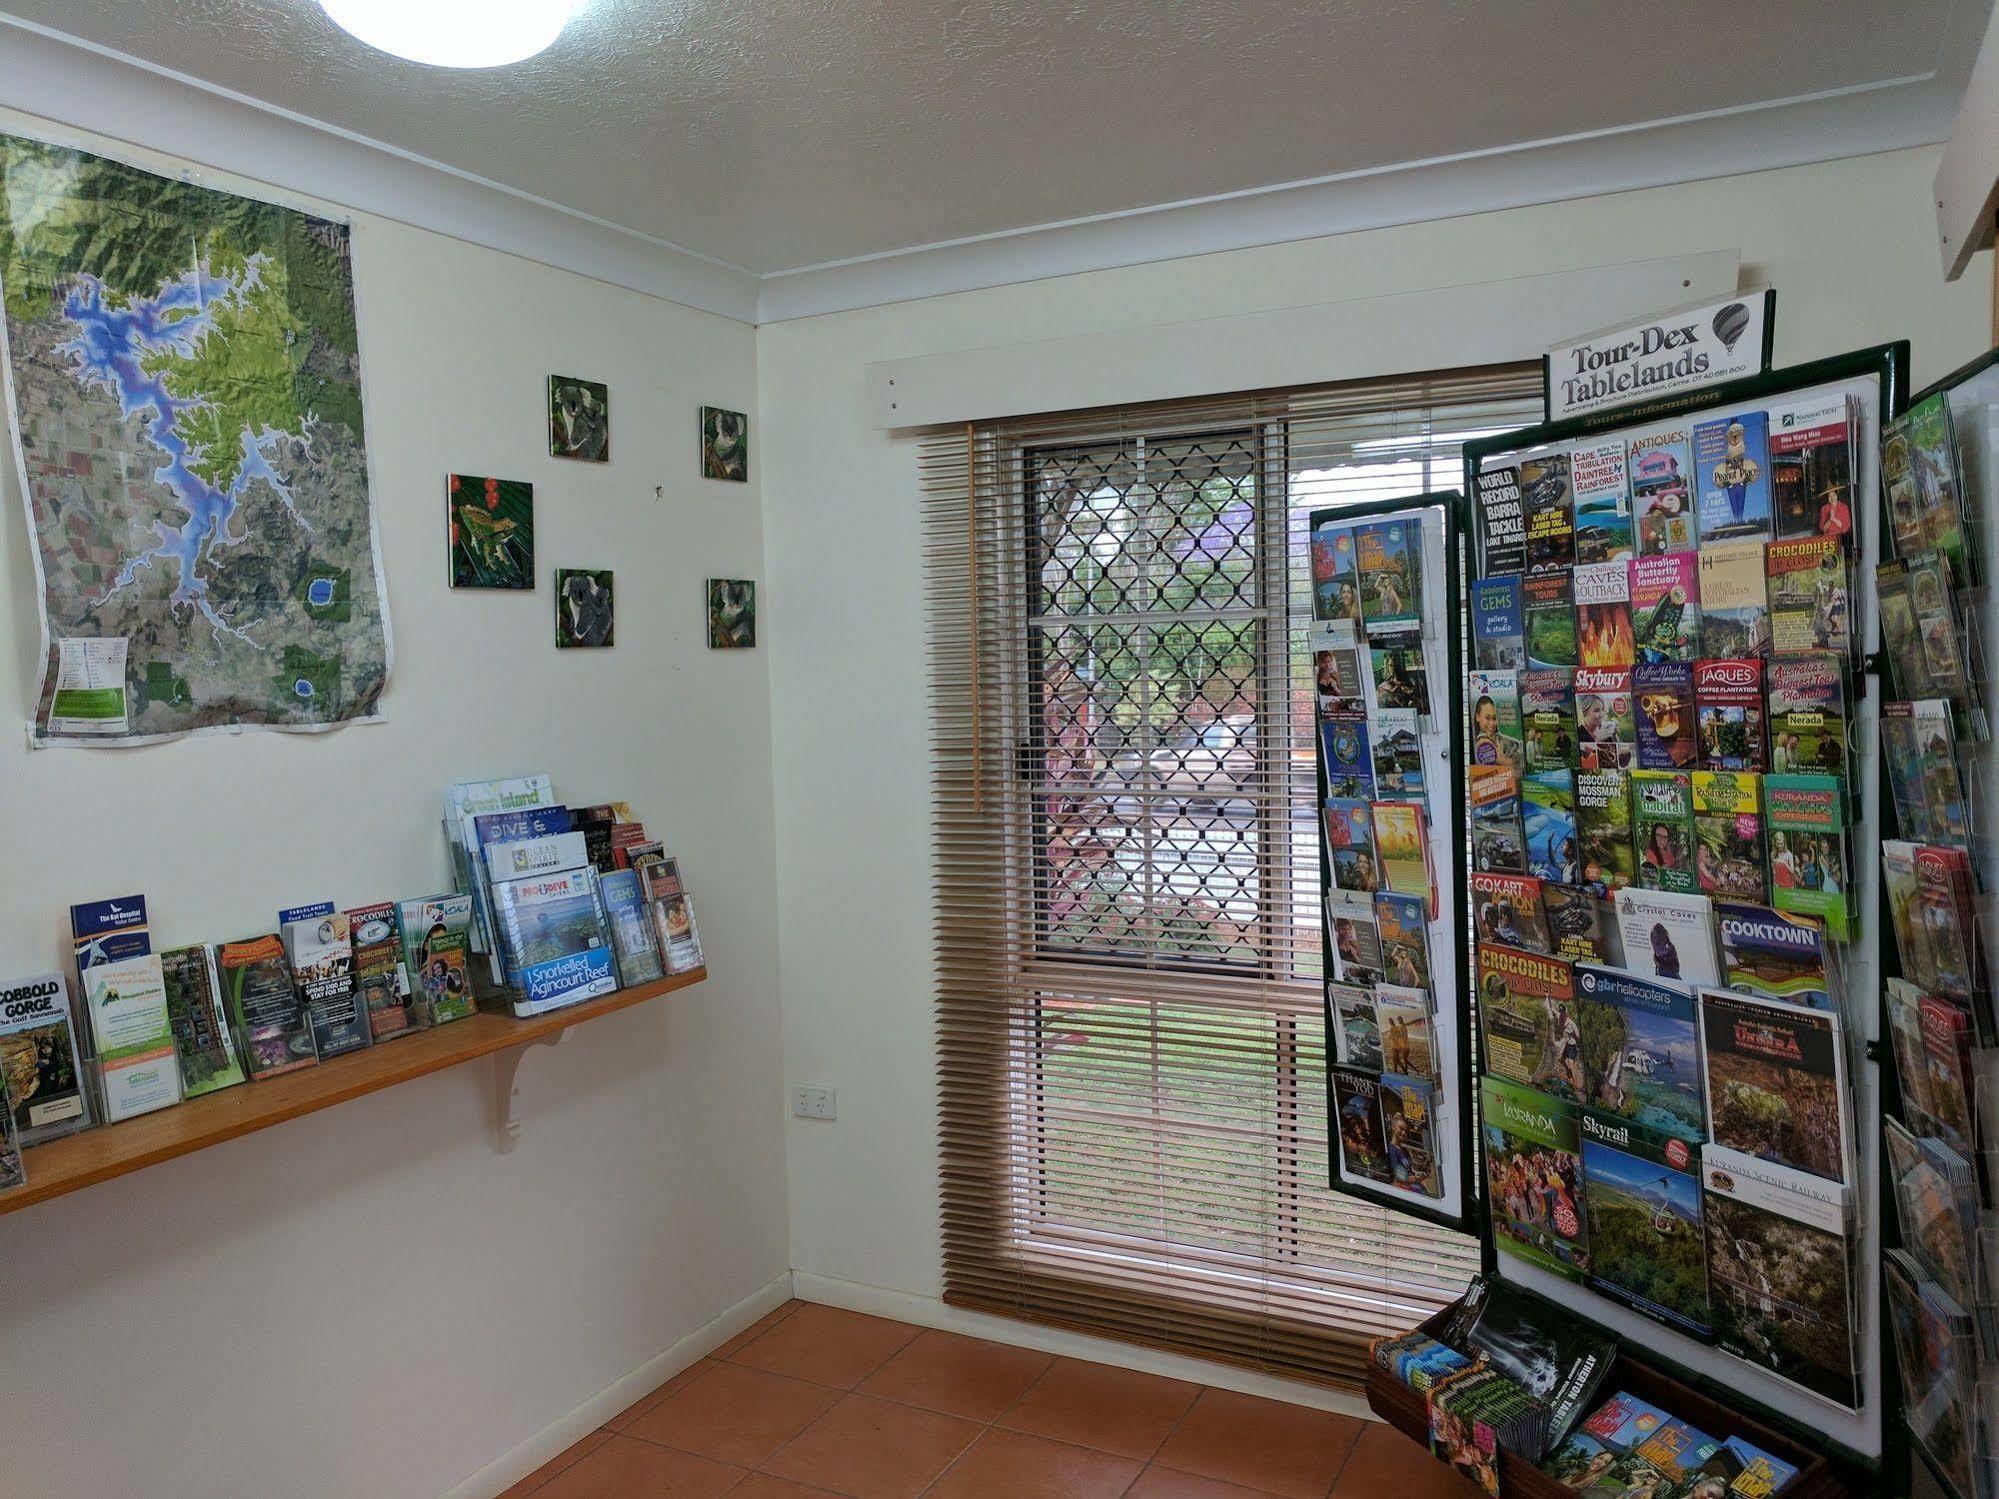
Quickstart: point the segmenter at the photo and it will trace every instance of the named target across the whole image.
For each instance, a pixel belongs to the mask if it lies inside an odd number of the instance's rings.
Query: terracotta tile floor
[[[1389,1427],[1307,1408],[794,1301],[683,1372],[506,1492],[507,1499],[710,1499],[1121,1499],[1470,1499],[1479,1492]]]

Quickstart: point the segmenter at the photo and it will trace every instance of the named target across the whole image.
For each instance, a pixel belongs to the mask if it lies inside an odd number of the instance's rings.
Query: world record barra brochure
[[[1576,1108],[1571,1103],[1489,1075],[1481,1083],[1482,1127],[1489,1204],[1496,1249],[1573,1281],[1582,1281],[1591,1268],[1583,1211],[1583,1176]]]
[[[91,1126],[96,1118],[82,1076],[79,1047],[68,988],[62,975],[50,973],[0,985],[0,1095],[9,1105],[21,1147],[33,1146]]]
[[[1482,574],[1489,578],[1522,573],[1525,565],[1525,516],[1518,465],[1503,460],[1487,459],[1476,478]]]

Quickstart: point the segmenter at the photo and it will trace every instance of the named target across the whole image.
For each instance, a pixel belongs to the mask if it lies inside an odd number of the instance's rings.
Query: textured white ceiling
[[[336,29],[313,0],[0,0],[11,14],[757,272],[777,271],[1038,225],[1926,75],[1934,70],[1951,0],[1674,0],[1003,0],[588,0],[554,49],[516,68],[467,73],[422,68],[372,52]]]

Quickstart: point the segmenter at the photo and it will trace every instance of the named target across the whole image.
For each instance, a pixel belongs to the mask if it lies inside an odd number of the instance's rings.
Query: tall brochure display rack
[[[1882,438],[1906,406],[1907,345],[1897,343],[1468,442],[1463,499],[1416,498],[1444,509],[1436,528],[1459,536],[1463,637],[1438,710],[1461,777],[1433,823],[1448,920],[1432,928],[1460,1032],[1453,1070],[1439,1069],[1435,1115],[1476,1120],[1462,1188],[1487,1281],[1622,1343],[1612,1384],[1685,1417],[1734,1424],[1802,1463],[1795,1493],[1904,1492],[1907,1444],[1879,1268],[1897,1233],[1883,1194],[1883,1112],[1898,1099],[1885,984],[1897,965],[1881,842],[1897,829],[1882,766],[1883,622],[1873,605],[1875,569],[1897,552],[1882,494]],[[1567,1492],[1510,1451],[1495,1468],[1507,1493]],[[1425,1398],[1391,1380],[1369,1383],[1378,1410],[1415,1432],[1392,1405]],[[1338,870],[1337,825],[1328,817],[1327,865]],[[1425,1326],[1443,1337],[1451,1311]]]
[[[1882,849],[1889,965],[1885,993],[1894,1066],[1884,1071],[1884,1164],[1893,1207],[1885,1224],[1884,1299],[1908,1446],[1953,1499],[1992,1499],[1999,1491],[1999,1213],[1999,1135],[1999,1027],[1995,1027],[1989,965],[1999,878],[1999,771],[1992,738],[1993,672],[1999,617],[1991,570],[1999,551],[1999,350],[1914,396],[1905,418],[1889,428],[1882,451],[1889,559],[1876,574],[1881,607],[1882,755],[1888,788]]]
[[[1313,512],[1311,524],[1327,1034],[1331,1038],[1328,1113],[1334,1124],[1333,1178],[1339,1189],[1469,1233],[1473,1226],[1471,1115],[1463,1085],[1471,1053],[1461,940],[1447,893],[1461,881],[1463,772],[1456,703],[1463,648],[1459,580],[1461,496],[1450,492]]]

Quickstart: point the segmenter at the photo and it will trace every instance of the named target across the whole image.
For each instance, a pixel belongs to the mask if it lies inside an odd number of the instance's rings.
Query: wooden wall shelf
[[[472,1060],[553,1038],[573,1027],[703,981],[705,968],[620,990],[604,997],[524,1020],[488,1011],[267,1081],[251,1081],[127,1121],[95,1128],[23,1151],[27,1183],[0,1193],[0,1214],[9,1213]]]

